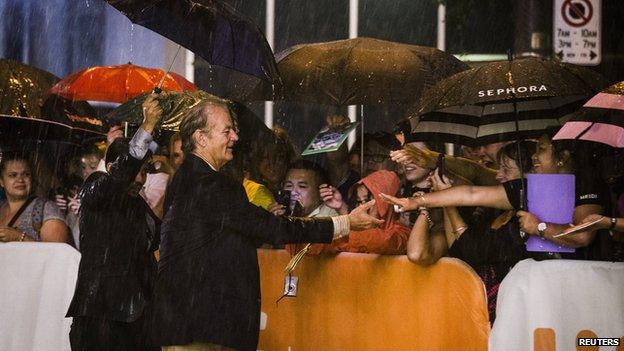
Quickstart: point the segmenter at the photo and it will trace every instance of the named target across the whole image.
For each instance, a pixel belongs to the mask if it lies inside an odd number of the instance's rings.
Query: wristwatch
[[[545,232],[547,228],[547,224],[544,222],[540,222],[537,226],[538,235],[543,239],[545,238]]]

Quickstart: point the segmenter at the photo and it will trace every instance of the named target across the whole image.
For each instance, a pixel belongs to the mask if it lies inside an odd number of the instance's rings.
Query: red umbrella
[[[50,93],[58,95],[73,100],[86,100],[103,101],[123,103],[137,96],[150,91],[159,86],[165,72],[161,69],[149,68],[128,64],[113,66],[98,66],[85,69],[64,78],[50,89]],[[181,76],[170,71],[165,77],[161,89],[167,91],[193,91],[197,89],[195,85]]]

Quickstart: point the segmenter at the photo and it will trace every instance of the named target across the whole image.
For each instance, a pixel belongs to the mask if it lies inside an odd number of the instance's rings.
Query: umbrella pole
[[[360,105],[360,121],[361,125],[360,146],[360,177],[364,178],[364,120],[363,105]]]
[[[128,138],[128,125],[129,125],[127,121],[122,123],[124,124],[124,138]]]
[[[154,93],[159,94],[162,92],[162,87],[167,76],[171,71],[172,67],[174,64],[177,57],[181,50],[182,45],[178,45],[177,51],[176,52],[169,66],[167,71],[165,72],[164,73],[160,81],[153,91]]]
[[[520,210],[529,210],[525,208],[526,192],[524,178],[525,174],[522,166],[523,162],[521,152],[520,142],[521,140],[519,126],[519,119],[516,100],[515,89],[511,90],[512,98],[512,102],[514,113],[515,118],[516,140],[517,155],[520,174],[521,183],[520,196]],[[513,59],[513,55],[511,49],[508,52],[508,59],[509,65],[508,78],[511,89],[512,89],[515,85],[511,71]],[[526,238],[526,233],[521,230],[519,233],[522,238]]]

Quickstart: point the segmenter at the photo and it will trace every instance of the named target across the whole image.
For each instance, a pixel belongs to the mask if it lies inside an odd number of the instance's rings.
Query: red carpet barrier
[[[297,297],[286,297],[276,304],[283,292],[284,284],[284,268],[291,257],[283,250],[260,250],[258,254],[261,272],[262,300],[262,310],[266,323],[260,333],[260,341],[258,349],[267,351],[278,350],[394,350],[487,350],[489,326],[484,287],[478,276],[462,261],[445,257],[434,266],[423,268],[410,263],[405,256],[386,256],[343,253],[337,256],[305,257],[293,274],[298,277]]]

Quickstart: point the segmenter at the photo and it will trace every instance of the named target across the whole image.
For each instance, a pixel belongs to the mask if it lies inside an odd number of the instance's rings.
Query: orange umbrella
[[[165,71],[161,69],[148,68],[129,64],[114,66],[99,66],[88,68],[70,75],[64,78],[50,89],[50,93],[58,95],[73,100],[86,100],[103,101],[123,103],[141,94],[151,91],[160,84]],[[195,85],[181,76],[170,71],[165,77],[161,89],[167,91],[193,91],[197,89]]]

